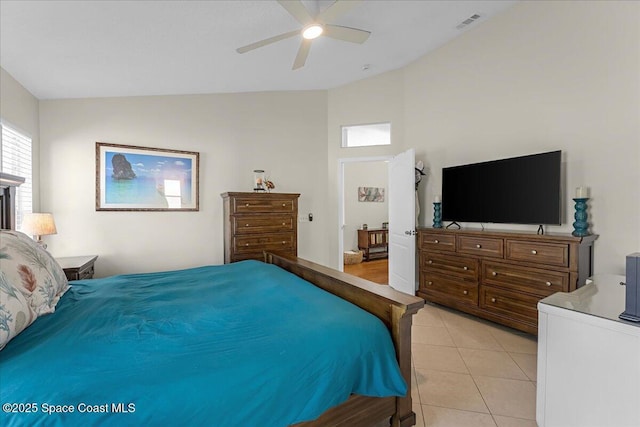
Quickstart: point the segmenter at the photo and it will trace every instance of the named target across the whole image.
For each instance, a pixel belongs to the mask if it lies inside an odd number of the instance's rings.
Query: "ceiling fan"
[[[304,28],[288,32],[272,37],[238,48],[237,53],[242,53],[302,34],[303,38],[292,67],[293,71],[304,66],[311,47],[312,40],[320,36],[325,36],[344,41],[363,44],[372,33],[364,30],[330,24],[330,22],[349,11],[359,4],[363,0],[337,0],[325,10],[313,17],[300,0],[278,0],[279,4],[293,16]]]

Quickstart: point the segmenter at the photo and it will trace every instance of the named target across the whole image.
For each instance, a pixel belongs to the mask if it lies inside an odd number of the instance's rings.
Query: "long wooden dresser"
[[[264,260],[263,254],[264,250],[283,252],[297,256],[297,223],[299,194],[283,193],[264,193],[229,192],[221,194],[224,205],[224,262],[229,263],[249,259]]]
[[[551,234],[539,235],[535,233],[469,230],[455,230],[424,228],[418,230],[419,266],[419,286],[418,295],[429,301],[434,302],[530,333],[537,334],[537,304],[539,300],[558,291],[569,292],[584,284],[593,271],[593,243],[598,236],[575,237],[569,234]]]

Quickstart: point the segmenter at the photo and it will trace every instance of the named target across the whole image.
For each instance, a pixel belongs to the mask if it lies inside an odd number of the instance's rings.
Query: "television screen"
[[[561,150],[552,152],[444,168],[443,173],[442,204],[442,219],[446,221],[467,222],[560,225],[561,221]]]

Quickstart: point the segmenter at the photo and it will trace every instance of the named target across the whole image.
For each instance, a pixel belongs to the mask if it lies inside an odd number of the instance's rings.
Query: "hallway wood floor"
[[[388,259],[378,259],[380,260],[364,261],[358,264],[348,265],[344,265],[344,272],[352,275],[366,279],[379,284],[388,284]]]

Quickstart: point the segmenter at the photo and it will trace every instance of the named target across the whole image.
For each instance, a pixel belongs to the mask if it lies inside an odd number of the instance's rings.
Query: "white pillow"
[[[3,270],[0,270],[0,350],[14,337],[31,324],[38,317],[35,313],[21,291],[10,284]]]
[[[36,315],[41,315],[54,312],[59,299],[69,288],[68,281],[62,269],[52,256],[39,245],[26,235],[16,231],[0,230],[0,269],[4,274],[9,285],[19,290],[25,297]]]

